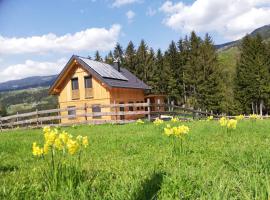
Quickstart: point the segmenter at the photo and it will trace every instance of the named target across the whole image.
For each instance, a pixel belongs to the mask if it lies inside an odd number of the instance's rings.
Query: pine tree
[[[177,82],[175,78],[175,74],[172,68],[172,61],[170,53],[167,50],[164,55],[164,69],[166,84],[166,92],[168,96],[169,100],[168,98],[169,101],[174,100],[177,98]]]
[[[129,70],[133,73],[137,72],[136,71],[136,50],[134,45],[132,41],[131,40],[128,44],[128,45],[125,51],[124,63],[123,65]]]
[[[112,65],[114,60],[112,52],[110,51],[106,57],[105,55],[105,63]]]
[[[139,78],[144,81],[147,81],[147,76],[146,78],[147,71],[146,73],[147,69],[146,62],[148,54],[149,49],[144,40],[142,40],[138,48],[136,55],[136,61],[137,65],[136,66],[135,73],[138,77]]]
[[[1,104],[0,105],[0,116],[3,117],[7,115],[7,111],[5,106]]]
[[[211,38],[207,33],[206,35],[202,45],[201,46],[200,57],[201,55],[201,71],[202,69],[201,75],[198,80],[197,91],[198,95],[198,99],[197,100],[200,108],[214,111],[216,113],[221,113],[221,103],[223,99],[222,82],[222,71],[218,62],[217,55],[213,42]]]
[[[241,47],[241,52],[240,59],[237,65],[236,71],[235,88],[235,93],[236,99],[241,105],[242,112],[249,113],[258,113],[262,114],[263,108],[266,102],[268,101],[270,93],[269,78],[270,75],[269,72],[270,63],[268,58],[266,46],[263,42],[261,37],[259,35],[254,38],[247,36],[243,39]]]
[[[103,60],[99,53],[99,51],[96,51],[95,55],[95,59],[93,60],[97,61],[102,62]]]
[[[192,106],[196,108],[199,108],[198,102],[198,98],[199,98],[197,89],[200,79],[202,71],[201,68],[201,56],[200,58],[201,52],[200,53],[201,49],[202,42],[201,38],[198,37],[195,32],[192,32],[188,42],[186,38],[185,42],[188,46],[189,51],[188,52],[188,60],[185,66],[184,73],[184,81],[186,85],[186,90],[188,97],[188,106]]]

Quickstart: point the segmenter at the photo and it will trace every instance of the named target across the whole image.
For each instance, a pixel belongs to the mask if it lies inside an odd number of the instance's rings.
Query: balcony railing
[[[72,100],[75,100],[80,99],[80,93],[78,89],[76,90],[72,90]]]
[[[93,96],[93,89],[91,88],[85,88],[85,98],[92,98]]]

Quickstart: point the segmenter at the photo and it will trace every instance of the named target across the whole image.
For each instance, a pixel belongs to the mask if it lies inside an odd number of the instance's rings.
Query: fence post
[[[2,120],[0,115],[0,129],[2,133]]]
[[[84,106],[85,117],[86,123],[86,125],[88,120],[87,113],[87,103],[85,103]]]
[[[171,111],[174,112],[174,101],[175,100],[171,101]],[[174,114],[173,113],[173,115],[174,115]]]
[[[150,104],[150,100],[151,99],[147,98],[147,105],[148,117],[148,121],[151,121],[151,113]]]
[[[38,109],[36,109],[36,124],[38,128]]]
[[[113,109],[115,114],[114,119],[115,117],[115,123],[117,123],[117,112],[116,101],[114,99],[113,105]]]

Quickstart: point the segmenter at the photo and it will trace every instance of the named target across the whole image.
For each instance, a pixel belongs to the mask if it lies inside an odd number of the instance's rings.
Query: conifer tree
[[[108,64],[112,65],[114,60],[112,52],[110,51],[106,57],[105,55],[105,62]]]
[[[101,62],[103,61],[101,55],[100,57],[99,51],[96,51],[95,55],[95,59],[93,60]]]
[[[198,102],[198,98],[199,98],[197,89],[200,79],[202,71],[201,68],[201,56],[200,58],[201,52],[200,53],[201,49],[202,42],[201,38],[198,37],[195,32],[192,32],[188,42],[187,40],[186,42],[187,44],[189,49],[188,54],[188,60],[185,66],[184,73],[185,73],[184,80],[185,84],[186,82],[186,89],[188,96],[188,106],[192,106],[196,108],[199,108]]]
[[[128,44],[128,45],[125,51],[124,64],[124,66],[128,69],[133,73],[137,72],[136,71],[136,50],[134,45],[132,41],[131,40]]]
[[[241,47],[241,53],[239,62],[237,64],[236,71],[235,88],[235,92],[236,100],[240,103],[242,112],[251,113],[262,114],[262,112],[266,102],[268,101],[270,92],[269,77],[270,76],[269,71],[270,63],[267,53],[266,45],[263,42],[261,37],[258,35],[254,38],[247,36],[243,39]]]
[[[0,116],[3,117],[7,115],[7,111],[5,106],[1,104],[0,105]]]
[[[144,40],[142,40],[137,50],[136,57],[136,61],[137,65],[136,68],[135,73],[141,80],[146,81],[146,75],[147,67],[149,66],[146,66],[147,58],[149,49]]]
[[[202,71],[201,76],[199,76],[197,88],[198,96],[198,103],[200,108],[214,111],[216,113],[220,113],[221,111],[221,103],[223,99],[222,88],[222,71],[218,62],[217,55],[213,42],[211,38],[207,33],[206,35],[202,45],[201,46],[200,57],[201,55],[201,69]]]

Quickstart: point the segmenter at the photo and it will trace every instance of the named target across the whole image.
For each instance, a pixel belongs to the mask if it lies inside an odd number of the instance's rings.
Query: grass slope
[[[270,150],[269,146],[270,136],[270,120],[258,121],[253,124],[249,121],[240,122],[236,130],[228,134],[218,126],[218,122],[210,121],[180,123],[190,126],[191,131],[184,143],[185,153],[178,155],[171,155],[171,142],[163,133],[162,127],[158,127],[151,124],[138,125],[134,124],[120,125],[81,126],[76,129],[72,128],[65,128],[69,133],[87,135],[90,140],[90,144],[87,153],[83,156],[84,182],[73,188],[66,186],[56,192],[48,192],[48,188],[44,187],[44,181],[41,177],[40,170],[44,170],[45,161],[34,158],[31,154],[31,146],[33,141],[37,140],[41,142],[42,138],[41,130],[18,130],[0,134],[0,199],[135,199],[149,199],[157,197],[163,199],[269,199],[270,185]]]

